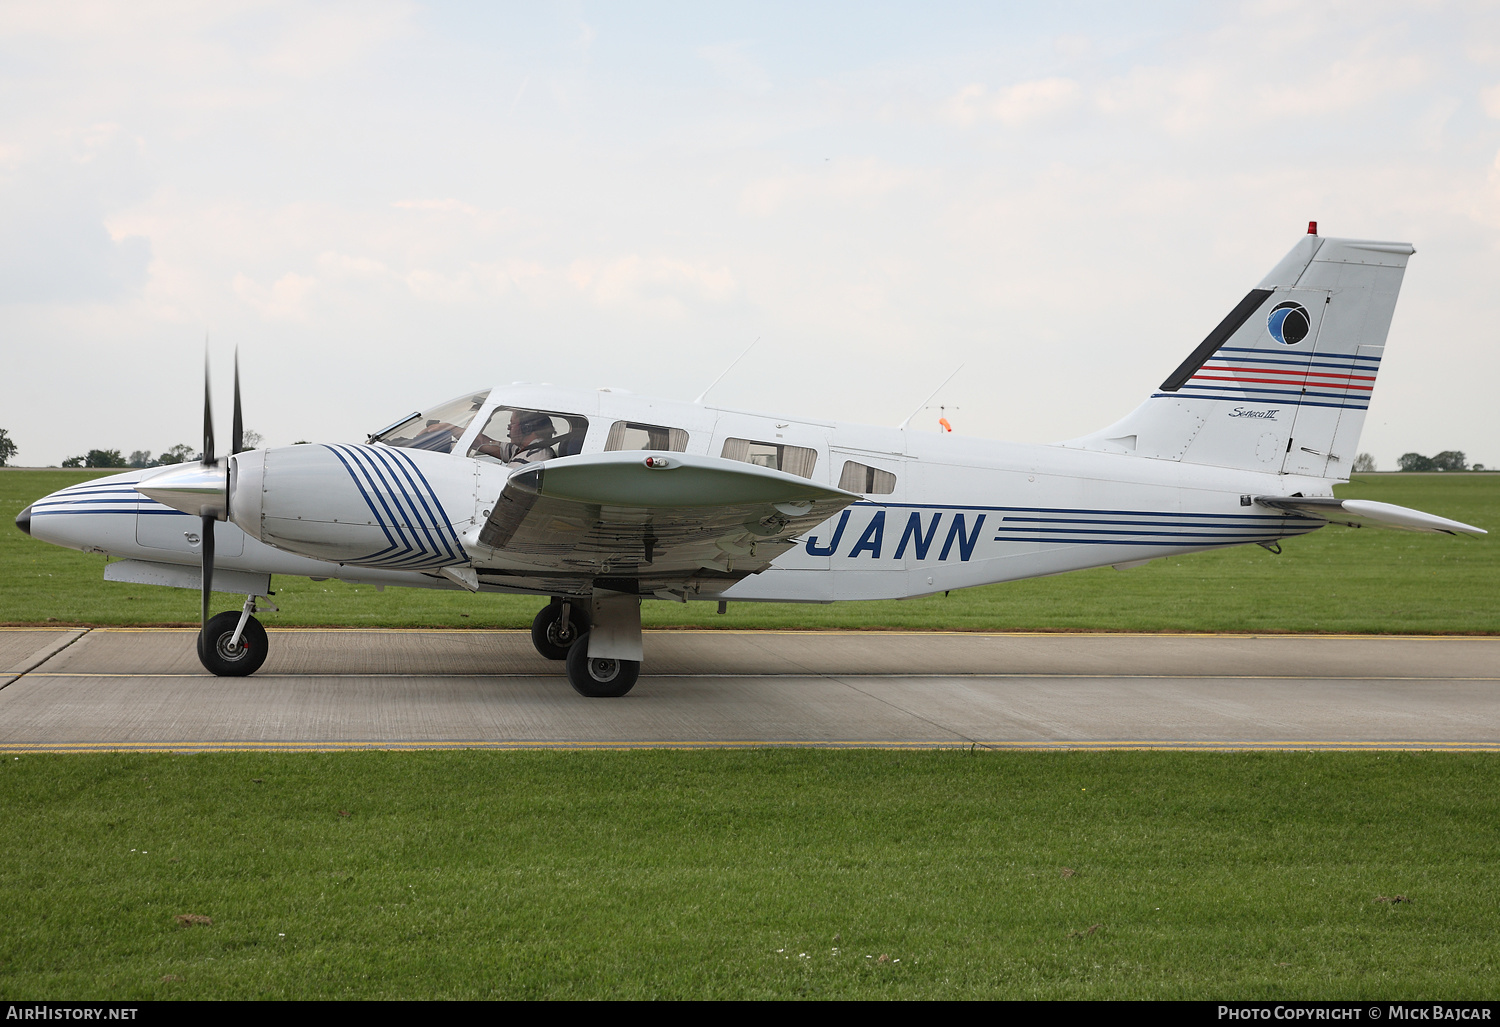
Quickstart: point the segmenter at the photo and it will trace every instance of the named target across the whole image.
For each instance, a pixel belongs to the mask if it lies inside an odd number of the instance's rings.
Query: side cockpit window
[[[863,494],[891,494],[895,492],[896,477],[893,473],[852,461],[845,461],[837,487],[847,492]]]
[[[744,462],[808,478],[812,477],[818,451],[809,448],[733,438],[727,438],[724,443],[721,454],[723,458]]]
[[[682,429],[622,421],[616,421],[612,425],[605,444],[604,451],[650,450],[672,452],[686,452],[688,433]]]
[[[485,391],[464,395],[419,413],[414,413],[369,437],[368,443],[382,443],[393,447],[419,449],[450,454],[453,447],[483,405],[489,393]]]
[[[494,409],[485,425],[469,447],[468,456],[513,467],[578,454],[588,429],[588,420],[581,415],[502,406]]]

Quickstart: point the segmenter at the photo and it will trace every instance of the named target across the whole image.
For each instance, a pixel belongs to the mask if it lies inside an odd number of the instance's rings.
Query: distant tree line
[[[17,447],[13,440],[10,439],[6,430],[0,428],[0,467],[8,466],[9,462],[17,452]]]
[[[67,468],[85,467],[90,468],[145,468],[176,464],[199,458],[199,452],[186,444],[179,444],[153,458],[149,451],[134,451],[127,460],[118,449],[93,449],[83,456],[75,456],[65,459],[61,466]]]
[[[1465,453],[1461,451],[1444,451],[1432,457],[1413,452],[1402,455],[1398,461],[1399,470],[1406,472],[1460,471],[1482,471],[1486,469],[1483,463],[1468,464]],[[1377,470],[1373,456],[1367,453],[1361,453],[1356,458],[1351,469],[1355,472],[1372,472]]]
[[[1484,470],[1484,464],[1475,464],[1471,467],[1468,463],[1464,451],[1444,451],[1430,457],[1414,452],[1403,454],[1398,461],[1399,469],[1409,472]]]
[[[186,444],[179,444],[153,457],[147,450],[133,451],[127,460],[118,449],[94,449],[82,456],[69,457],[62,462],[61,466],[67,468],[147,468],[177,464],[200,459],[201,452]],[[262,435],[247,429],[244,433],[244,442],[247,449],[259,448],[263,441]],[[4,466],[4,461],[0,459],[0,466]],[[5,434],[0,430],[0,438]],[[0,444],[0,454],[4,445]]]

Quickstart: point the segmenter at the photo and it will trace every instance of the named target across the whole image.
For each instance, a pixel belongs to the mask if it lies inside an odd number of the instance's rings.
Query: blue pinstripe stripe
[[[1114,526],[1137,526],[1145,528],[1158,527],[1183,528],[1206,528],[1227,531],[1238,530],[1242,532],[1267,527],[1263,524],[1242,525],[1220,524],[1185,521],[1107,521],[1096,518],[1059,518],[1006,516],[1001,519],[1001,523],[1012,524],[1021,524],[1028,523],[1074,525],[1108,524]]]
[[[414,515],[419,513],[416,507],[420,506],[420,522],[427,536],[428,548],[435,552],[439,552],[439,545],[448,558],[463,560],[461,545],[451,545],[448,536],[453,536],[452,542],[457,543],[457,538],[453,534],[435,494],[410,457],[395,450],[384,450],[378,447],[369,447],[369,455],[385,462],[388,468],[392,468],[404,478],[410,487],[410,491],[402,490],[402,496],[410,506]],[[431,507],[422,493],[424,488],[431,500]],[[413,477],[414,472],[421,481],[420,487]],[[433,545],[435,532],[437,545]]]
[[[1309,359],[1316,357],[1368,361],[1378,365],[1382,357],[1354,354],[1310,354]],[[1215,352],[1229,352],[1263,354],[1269,351],[1263,349],[1246,347],[1234,347],[1224,346]]]
[[[1219,533],[1180,531],[1140,531],[1094,527],[1067,528],[1057,527],[1023,527],[1015,526],[1010,530],[1057,535],[1120,535],[1144,538],[1165,537],[1184,537],[1221,540],[1238,540],[1258,537],[1264,532],[1223,532]]]
[[[408,455],[380,447],[334,446],[326,446],[342,463],[390,545],[386,548],[351,562],[409,569],[446,566],[467,561],[467,557],[432,487]]]
[[[428,556],[408,533],[407,517],[403,517],[396,492],[377,468],[373,469],[357,447],[339,447],[347,457],[346,466],[357,466],[358,474],[362,475],[384,512],[375,511],[376,518],[384,530],[388,540],[393,542],[392,547],[370,556],[367,560],[379,559],[386,566],[399,566]],[[391,502],[397,502],[396,512],[391,509]],[[386,556],[394,550],[400,550],[393,555]],[[370,502],[368,492],[365,499]]]
[[[401,544],[393,537],[382,516],[360,479],[360,475],[340,450],[343,447],[325,446],[344,466],[352,481],[360,492],[377,524],[381,529],[390,545],[385,549],[361,558],[357,562],[363,563],[377,561],[388,553],[401,548]]]
[[[450,550],[456,558],[467,562],[467,555],[457,534],[453,529],[450,520],[443,509],[434,489],[414,460],[408,455],[397,450],[388,451],[397,454],[405,461],[410,472],[416,475],[436,511],[434,523],[438,531],[443,534]]]
[[[1207,512],[1180,513],[1169,511],[1155,511],[1075,508],[1046,508],[1007,506],[909,503],[878,503],[862,499],[850,506],[867,506],[887,509],[942,510],[1006,513],[1067,514],[1091,515],[1100,518],[1107,516],[1182,518],[1210,518],[1243,521],[1272,521],[1279,522],[1296,515],[1287,513],[1267,514],[1227,514]]]
[[[1160,539],[1142,540],[1072,538],[1064,539],[1050,539],[1014,536],[995,536],[994,541],[1003,542],[1038,543],[1052,541],[1060,545],[1148,546],[1161,547],[1190,547],[1222,544],[1205,538],[1188,541],[1173,541]],[[1287,536],[1284,535],[1268,535],[1256,537],[1246,537],[1227,544],[1248,544],[1265,541],[1273,541]]]
[[[71,497],[61,497],[39,500],[33,505],[33,509],[43,509],[48,506],[88,506],[106,504],[116,504],[141,501],[143,497],[131,499],[122,495],[110,498],[75,499]]]
[[[384,464],[387,473],[392,476],[397,491],[411,515],[410,526],[414,533],[420,532],[421,546],[425,559],[437,558],[447,563],[462,559],[448,544],[441,531],[440,524],[420,493],[410,474],[410,460],[402,453],[398,458],[393,451],[383,451],[377,447],[371,447],[362,455]],[[400,478],[407,480],[410,490],[402,486]],[[434,495],[432,503],[441,509]]]
[[[1357,410],[1362,411],[1368,409],[1368,405],[1349,402],[1333,403],[1310,401],[1302,397],[1302,393],[1293,392],[1283,394],[1292,396],[1297,402],[1285,399],[1269,399],[1245,394],[1229,396],[1209,395],[1198,394],[1185,397],[1180,393],[1156,393],[1150,398],[1166,398],[1170,399],[1193,398],[1219,402],[1256,403],[1275,404],[1285,406],[1302,406]],[[1239,392],[1242,390],[1234,389],[1229,391]]]

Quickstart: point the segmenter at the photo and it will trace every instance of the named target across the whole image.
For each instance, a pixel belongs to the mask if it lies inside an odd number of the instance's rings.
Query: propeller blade
[[[201,517],[202,531],[200,543],[202,566],[202,586],[200,632],[200,637],[206,642],[205,632],[209,616],[213,572],[216,518],[211,515],[205,515]]]
[[[205,351],[205,378],[203,443],[202,462],[205,466],[212,465],[215,461],[210,382],[208,355]]]
[[[244,438],[240,388],[240,381],[238,361],[238,350],[236,346],[234,361],[234,383],[233,406],[232,439],[232,454],[238,454],[245,450],[243,442]]]

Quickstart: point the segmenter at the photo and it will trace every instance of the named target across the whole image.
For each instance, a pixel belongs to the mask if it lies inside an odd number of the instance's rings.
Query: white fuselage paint
[[[1243,494],[1330,496],[1332,479],[1192,464],[1173,459],[1045,445],[1010,444],[946,434],[781,417],[640,397],[620,391],[581,391],[542,386],[509,386],[494,389],[450,455],[402,450],[420,472],[429,536],[460,539],[483,523],[510,470],[501,465],[463,456],[495,406],[518,407],[579,414],[590,420],[581,453],[603,452],[612,423],[622,420],[676,428],[687,433],[686,453],[720,457],[727,438],[804,447],[817,453],[810,480],[837,487],[846,460],[895,475],[894,491],[867,497],[810,532],[768,569],[714,592],[706,584],[687,598],[811,602],[899,598],[1093,567],[1116,565],[1305,533],[1323,522],[1240,503]],[[338,496],[336,475],[304,472],[297,481],[273,482],[259,495],[268,512],[255,533],[276,543],[270,546],[231,523],[217,523],[215,564],[227,570],[432,588],[458,588],[440,569],[470,560],[437,542],[432,555],[404,566],[361,559],[370,547],[352,538],[376,533],[366,506]],[[32,505],[31,534],[59,545],[141,561],[197,566],[201,520],[154,503],[133,489],[158,471],[146,470],[102,478],[60,491]],[[286,535],[296,535],[303,516],[311,521],[299,537],[323,542],[287,541],[269,527],[273,503]],[[283,452],[314,447],[283,447],[249,461],[273,474]],[[534,592],[517,582],[484,591]],[[1227,421],[1257,432],[1256,420]],[[483,563],[478,570],[505,570],[504,564]],[[361,447],[315,447],[327,453]]]

